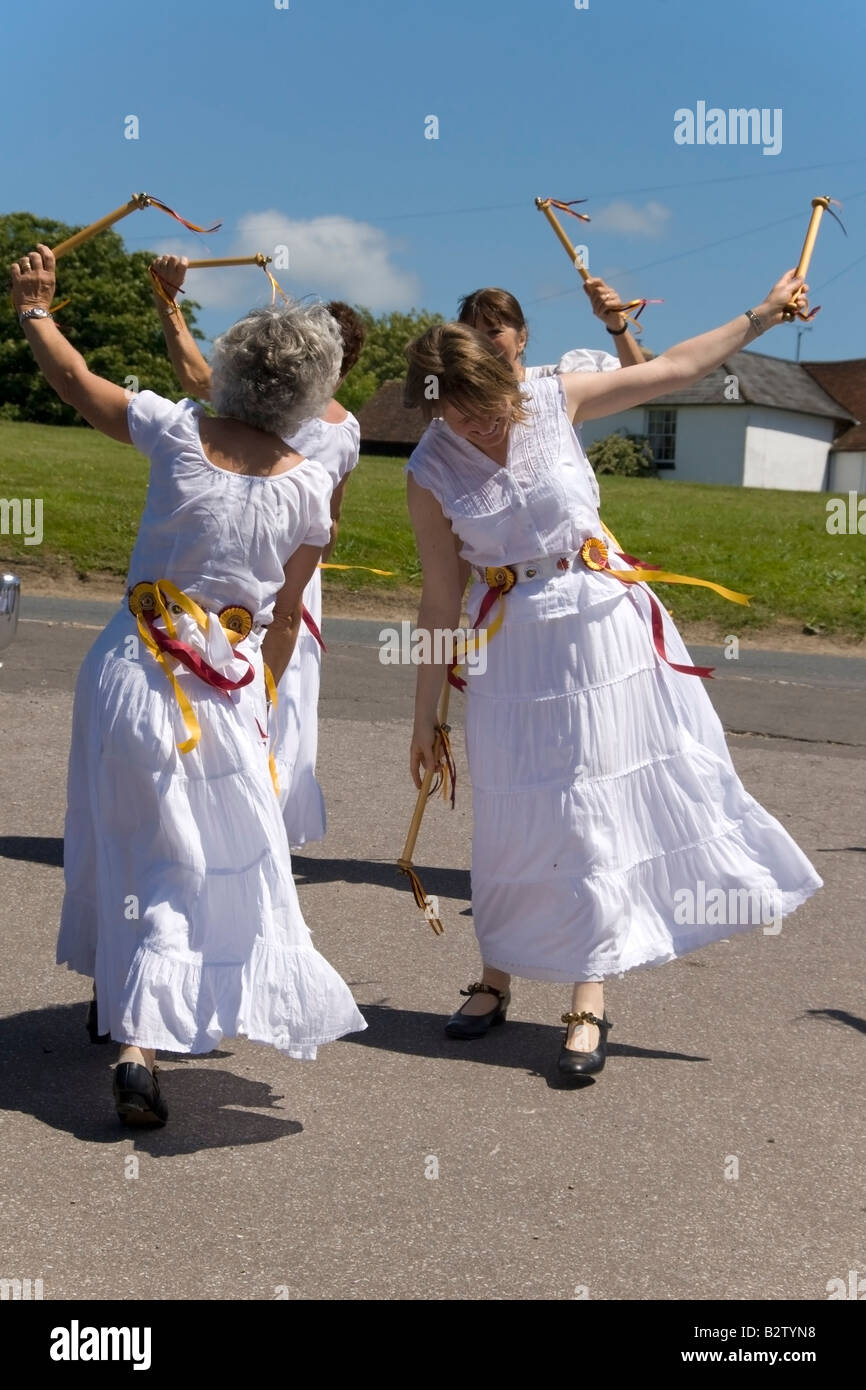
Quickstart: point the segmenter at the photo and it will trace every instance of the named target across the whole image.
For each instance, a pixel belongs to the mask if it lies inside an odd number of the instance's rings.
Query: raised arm
[[[462,597],[469,570],[458,554],[457,539],[438,501],[429,490],[421,487],[410,473],[408,479],[408,505],[423,575],[422,594],[416,628],[431,633],[430,650],[434,654],[439,646],[433,639],[434,630],[452,631],[459,625]],[[410,751],[410,773],[416,786],[421,788],[421,771],[434,765],[433,750],[438,701],[447,670],[448,662],[429,663],[417,666],[414,727]]]
[[[210,398],[211,368],[203,356],[176,301],[177,294],[183,284],[188,266],[187,258],[165,255],[153,262],[152,268],[159,277],[161,287],[166,298],[161,297],[154,285],[154,299],[160,319],[170,359],[181,388],[190,396],[206,400]]]
[[[48,313],[55,294],[55,260],[50,248],[42,244],[11,266],[11,293],[14,306],[35,359],[46,380],[62,401],[72,407],[94,428],[119,442],[131,443],[127,420],[129,394],[125,389],[91,372],[81,354],[69,343]],[[21,317],[34,311],[37,317]]]
[[[607,329],[611,331],[611,337],[621,366],[642,365],[645,359],[638,343],[627,328],[627,321],[622,313],[611,310],[610,305],[620,303],[617,293],[598,276],[584,281],[583,287],[590,299],[594,314],[601,319]]]
[[[671,391],[694,383],[722,364],[729,355],[740,350],[767,329],[782,322],[782,312],[793,294],[809,288],[791,269],[778,281],[762,304],[750,313],[758,320],[756,324],[746,311],[723,325],[699,336],[677,344],[651,361],[607,373],[566,373],[561,378],[571,418],[575,421],[600,418],[654,399]]]
[[[321,548],[302,544],[291,556],[284,568],[284,584],[276,598],[272,620],[262,644],[263,659],[270,669],[276,683],[280,681],[291,659],[296,643],[302,619],[303,593],[313,575],[321,557]]]

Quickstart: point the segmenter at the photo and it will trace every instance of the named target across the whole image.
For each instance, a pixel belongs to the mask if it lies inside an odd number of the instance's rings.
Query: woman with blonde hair
[[[156,1049],[193,1054],[210,1052],[226,1034],[269,1043],[293,1058],[313,1059],[319,1045],[366,1026],[344,981],[312,945],[292,878],[287,839],[269,766],[267,681],[259,647],[269,627],[276,632],[270,655],[277,681],[290,656],[293,638],[289,620],[329,538],[331,480],[321,464],[288,448],[283,438],[326,406],[338,374],[342,352],[337,326],[322,306],[253,310],[216,341],[213,372],[213,418],[189,399],[174,403],[146,390],[133,394],[92,373],[49,316],[55,285],[53,254],[42,245],[12,267],[12,299],[37,362],[54,391],[99,431],[146,454],[150,462],[147,499],[130,564],[126,600],[86,656],[75,691],[65,839],[65,893],[57,951],[58,962],[95,980],[99,1032],[121,1044],[113,1091],[118,1115],[126,1124],[163,1125],[168,1115],[154,1067]]]
[[[792,270],[782,277],[761,305],[644,363],[608,373],[565,374],[521,382],[484,335],[461,323],[434,326],[410,346],[405,403],[422,408],[430,423],[407,466],[409,507],[424,575],[418,628],[455,630],[468,577],[475,579],[467,610],[498,629],[486,643],[486,662],[467,668],[466,745],[473,790],[472,907],[483,970],[445,1030],[451,1038],[476,1039],[506,1020],[511,976],[571,984],[572,990],[557,1070],[558,1084],[578,1087],[604,1067],[610,1021],[604,1010],[604,979],[635,968],[668,961],[757,924],[688,910],[708,887],[771,904],[775,920],[785,917],[822,885],[816,871],[780,824],[747,793],[734,770],[719,721],[670,619],[645,584],[615,578],[630,563],[608,552],[573,423],[625,410],[698,380],[776,323],[792,295],[807,288]],[[447,668],[431,664],[418,669],[409,769],[416,786],[435,759],[437,703]]]

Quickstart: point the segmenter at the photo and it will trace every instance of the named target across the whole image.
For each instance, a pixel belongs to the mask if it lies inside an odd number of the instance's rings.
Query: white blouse
[[[506,464],[501,467],[439,419],[432,420],[406,466],[419,484],[434,494],[461,541],[461,555],[471,564],[481,566],[521,563],[547,555],[575,552],[589,535],[601,535],[592,470],[571,426],[559,377],[553,376],[524,381],[521,389],[530,411],[527,422],[510,426]]]
[[[129,569],[128,584],[166,579],[215,610],[231,605],[247,607],[257,623],[270,623],[274,600],[284,581],[283,567],[300,544],[324,546],[330,537],[330,498],[333,482],[325,467],[312,457],[276,477],[259,477],[232,473],[209,462],[202,448],[198,422],[204,408],[187,398],[175,404],[148,390],[133,395],[127,413],[132,444],[151,460],[147,496]]]

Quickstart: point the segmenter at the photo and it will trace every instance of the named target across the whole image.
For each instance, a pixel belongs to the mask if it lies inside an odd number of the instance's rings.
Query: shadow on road
[[[294,875],[298,884],[338,882],[400,888],[411,894],[411,889],[408,877],[398,869],[395,861],[380,861],[357,859],[331,859],[307,857],[301,854],[292,854],[292,866]],[[469,871],[416,865],[416,870],[426,892],[447,898],[469,899],[471,895]]]
[[[559,1052],[564,1028],[511,1020],[477,1041],[449,1040],[443,1033],[445,1019],[442,1015],[391,1008],[386,1006],[361,1004],[361,1009],[368,1023],[368,1031],[339,1040],[356,1045],[431,1059],[459,1060],[524,1070],[533,1077],[549,1077]],[[709,1057],[642,1048],[626,1044],[609,1042],[608,1055],[662,1061],[708,1062]]]
[[[831,1008],[806,1010],[806,1017],[814,1018],[838,1023],[851,1028],[866,1035],[866,1019],[863,1019],[844,1010]]]
[[[23,1012],[0,1020],[0,1055],[5,1060],[0,1075],[0,1110],[30,1114],[49,1127],[89,1143],[126,1144],[155,1158],[272,1141],[302,1132],[302,1124],[283,1115],[250,1114],[251,1109],[269,1110],[282,1098],[269,1085],[225,1071],[199,1065],[205,1058],[164,1054],[172,1069],[161,1072],[160,1081],[170,1115],[165,1129],[130,1129],[119,1123],[113,1106],[111,1065],[116,1057],[116,1044],[90,1045],[84,1027],[86,1004],[79,1003]],[[233,1053],[217,1051],[206,1055],[209,1060],[231,1057]]]
[[[59,867],[63,867],[63,837],[9,836],[0,836],[0,858],[10,859]]]

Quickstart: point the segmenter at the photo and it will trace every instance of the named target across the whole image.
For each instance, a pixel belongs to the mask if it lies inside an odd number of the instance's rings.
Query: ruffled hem
[[[271,1046],[295,1059],[314,1060],[317,1047],[368,1027],[343,979],[312,946],[289,947],[257,942],[245,963],[203,964],[171,958],[140,945],[131,962],[126,988],[114,1004],[106,963],[98,959],[94,968],[87,962],[87,952],[63,951],[58,943],[58,963],[96,980],[100,1032],[109,1032],[114,1041],[176,1053],[200,1053],[212,1051],[224,1037],[242,1037]]]
[[[761,928],[767,935],[778,935],[775,925],[770,929],[759,922],[751,923],[730,923],[716,927],[704,926],[690,938],[681,938],[665,948],[657,941],[625,952],[616,963],[607,965],[589,964],[583,969],[578,963],[573,970],[566,971],[512,961],[482,949],[484,965],[524,979],[557,983],[593,982],[612,977],[622,978],[626,973],[672,962],[714,943]],[[808,881],[799,889],[782,895],[778,916],[780,921],[789,916],[807,901],[824,884],[820,878]]]

